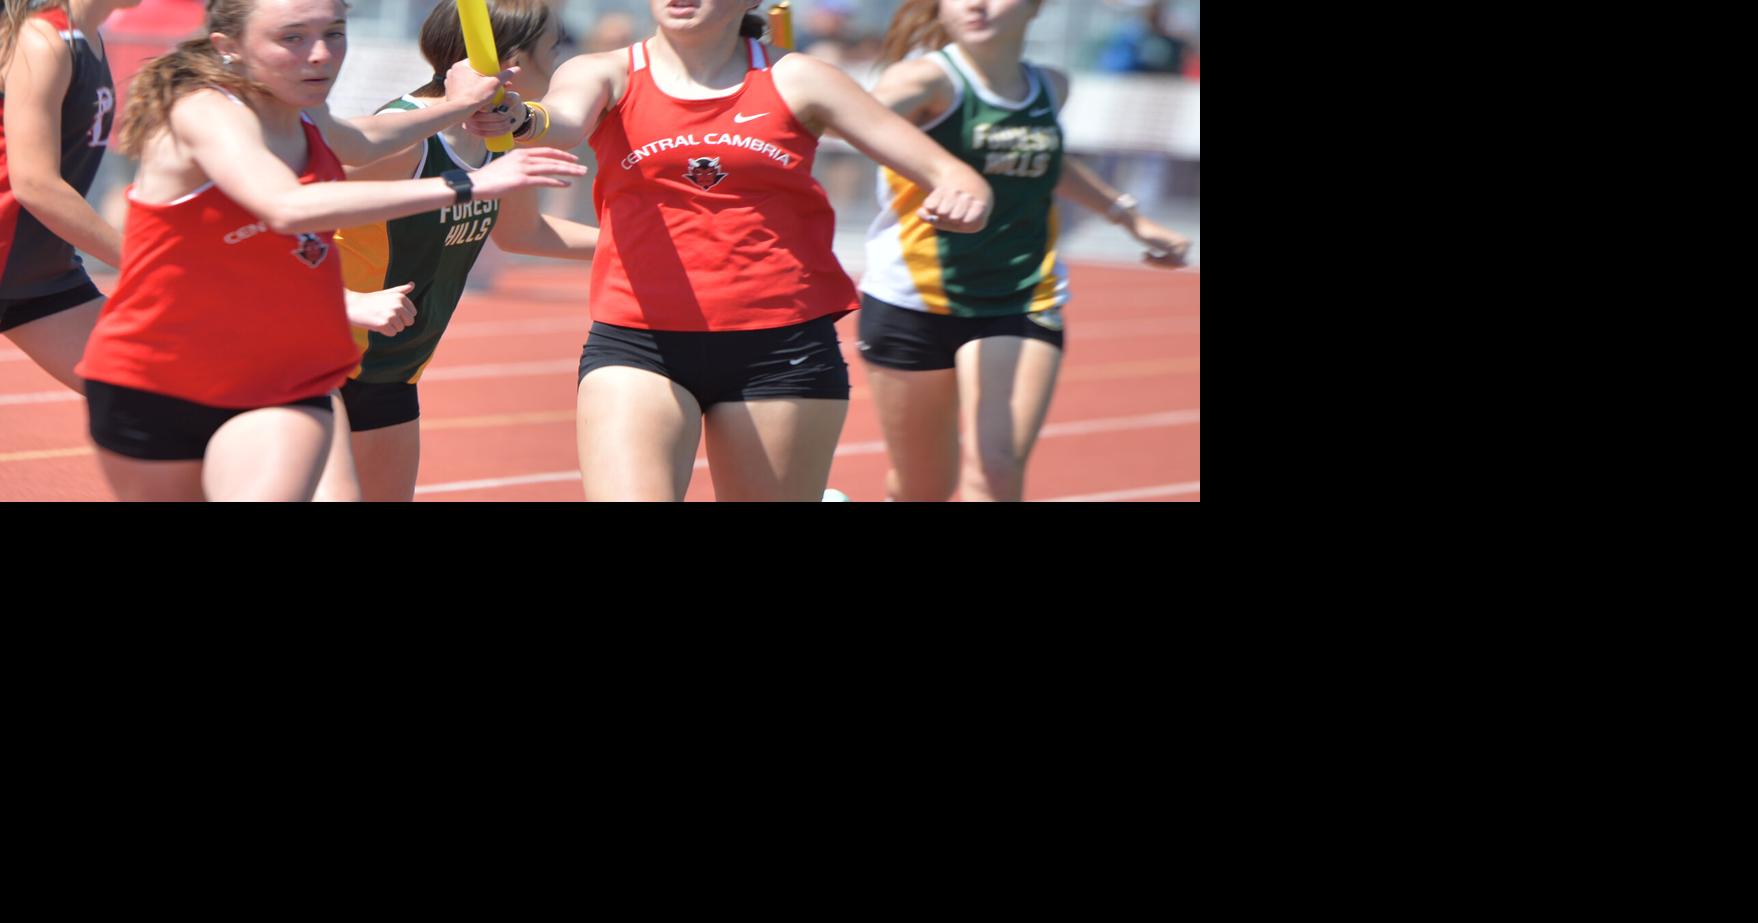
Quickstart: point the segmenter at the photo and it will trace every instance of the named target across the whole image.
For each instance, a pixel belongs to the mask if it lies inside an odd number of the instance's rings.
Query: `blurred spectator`
[[[855,12],[855,4],[849,0],[815,0],[800,19],[795,35],[798,50],[841,67],[853,42],[851,18]]]
[[[1193,76],[1196,72],[1196,50],[1200,24],[1200,0],[1107,0],[1108,5],[1138,12],[1106,40],[1100,49],[1095,65],[1101,71],[1117,73],[1166,73]]]

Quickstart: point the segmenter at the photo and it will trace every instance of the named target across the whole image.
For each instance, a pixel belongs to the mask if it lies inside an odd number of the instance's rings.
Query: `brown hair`
[[[740,26],[739,34],[741,38],[763,39],[768,28],[767,18],[762,13],[749,13],[744,16]]]
[[[442,0],[432,11],[421,28],[419,44],[422,53],[434,71],[434,78],[411,95],[420,97],[443,97],[445,93],[445,74],[454,63],[468,56],[455,0]],[[503,63],[515,53],[532,49],[539,43],[551,19],[550,7],[542,0],[490,0],[488,7],[498,58]]]
[[[129,102],[117,135],[117,149],[128,156],[138,158],[147,139],[168,122],[170,110],[181,97],[199,89],[213,87],[239,96],[268,94],[266,87],[239,74],[223,63],[210,38],[211,33],[219,33],[241,41],[247,19],[254,7],[254,0],[208,0],[206,30],[208,35],[181,43],[171,52],[147,63],[134,78],[129,93]]]
[[[18,37],[26,22],[33,14],[47,9],[58,8],[66,12],[70,21],[73,15],[66,0],[0,0],[0,6],[4,6],[4,16],[0,18],[0,75],[10,66]]]
[[[881,62],[887,65],[901,61],[917,48],[940,49],[951,43],[951,37],[939,22],[939,0],[905,0],[894,16],[883,39]]]

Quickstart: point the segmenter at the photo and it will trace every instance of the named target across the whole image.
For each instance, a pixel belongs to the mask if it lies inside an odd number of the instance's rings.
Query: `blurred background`
[[[1073,74],[1073,93],[1063,115],[1067,146],[1115,185],[1139,198],[1148,216],[1193,239],[1192,263],[1200,263],[1200,0],[1046,0],[1028,36],[1027,58]],[[413,40],[435,0],[351,0],[349,53],[330,106],[341,117],[365,114],[425,82],[430,73]],[[867,87],[876,82],[879,42],[900,0],[793,0],[798,49],[836,64]],[[865,231],[877,212],[874,164],[839,141],[824,143],[815,169],[838,213],[837,254],[857,279],[863,270]],[[141,61],[202,29],[204,0],[144,0],[140,7],[114,14],[105,32],[120,92]],[[572,47],[563,54],[617,49],[652,34],[648,0],[557,0]],[[1070,259],[1130,263],[1140,258],[1139,248],[1122,232],[1081,209],[1065,208],[1063,250]],[[123,219],[122,189],[132,176],[133,164],[111,155],[92,198],[118,227]],[[594,224],[589,182],[571,189],[546,191],[545,210]],[[490,286],[497,271],[513,259],[489,248],[471,279],[474,285]],[[590,149],[575,151],[590,162]]]

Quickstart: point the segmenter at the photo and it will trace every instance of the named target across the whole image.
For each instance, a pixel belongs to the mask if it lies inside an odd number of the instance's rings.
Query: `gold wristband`
[[[547,135],[551,126],[551,119],[547,109],[543,104],[536,102],[523,103],[536,113],[542,115],[543,124],[541,129],[534,132],[530,138],[519,139],[520,143],[529,145],[534,144]]]

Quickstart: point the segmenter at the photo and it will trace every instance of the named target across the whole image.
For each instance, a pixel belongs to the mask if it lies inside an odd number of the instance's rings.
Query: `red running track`
[[[1076,300],[1068,307],[1068,350],[1054,403],[1028,472],[1028,500],[1200,500],[1200,276],[1196,271],[1168,272],[1128,266],[1076,264],[1071,278]],[[495,290],[468,294],[422,384],[423,455],[417,500],[580,501],[573,417],[577,360],[587,327],[586,266],[537,265],[506,272]],[[6,342],[0,339],[0,500],[110,500],[86,434],[83,404]],[[882,500],[886,462],[878,424],[854,345],[855,317],[839,324],[855,387],[830,484],[857,501]],[[712,482],[701,461],[687,499],[713,500]]]

